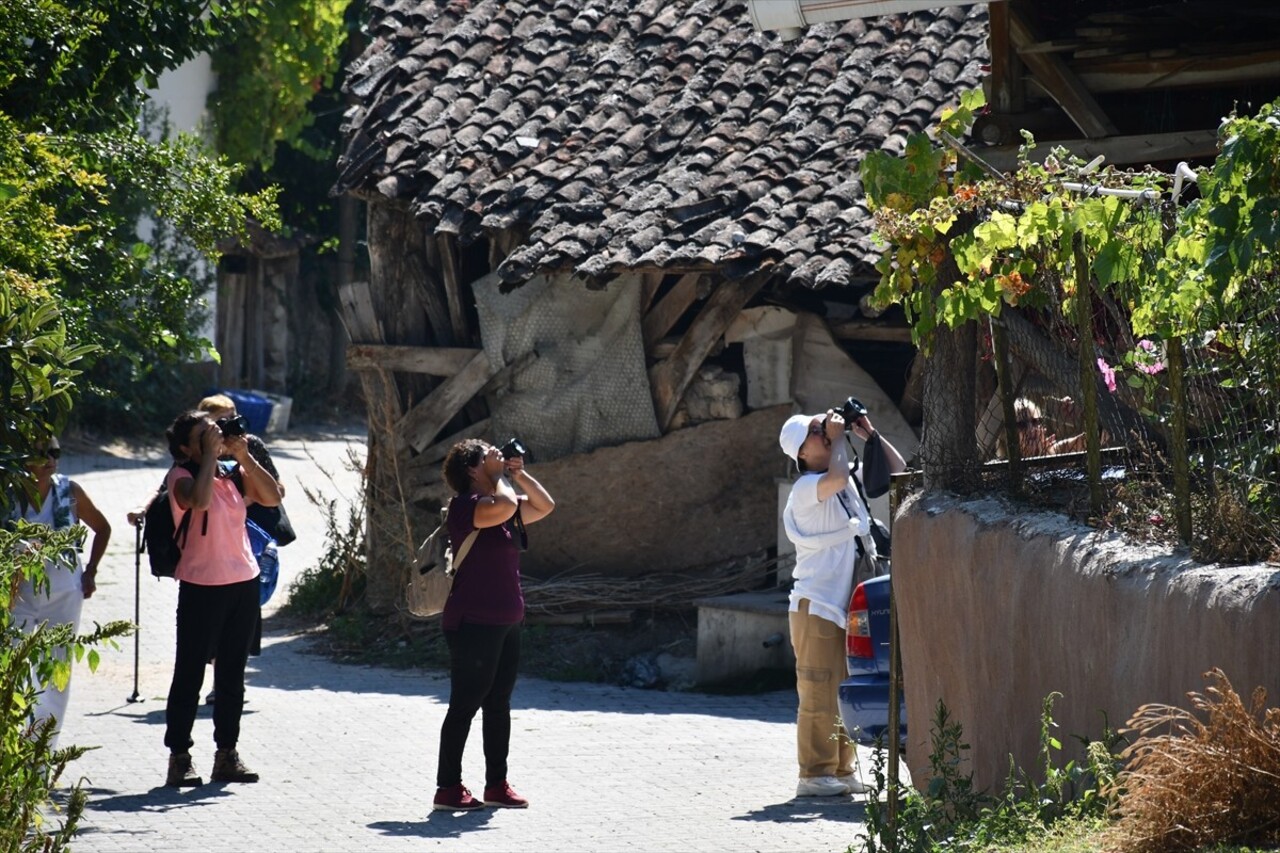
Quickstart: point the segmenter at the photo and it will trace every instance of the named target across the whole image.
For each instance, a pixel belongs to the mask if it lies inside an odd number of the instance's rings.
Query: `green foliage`
[[[201,297],[208,280],[196,256],[215,259],[219,239],[245,233],[247,218],[278,228],[273,190],[247,195],[234,190],[240,171],[204,152],[194,137],[150,141],[137,126],[141,80],[153,83],[156,75],[211,45],[238,12],[230,6],[206,2],[139,3],[128,0],[88,0],[73,5],[50,0],[10,0],[0,48],[0,116],[0,276],[22,284],[14,298],[41,293],[55,302],[68,339],[83,349],[86,390],[108,400],[121,388],[146,387],[153,369],[209,352],[211,345],[200,337]],[[137,236],[144,217],[156,225],[150,244]]]
[[[888,247],[878,266],[882,277],[875,296],[882,304],[901,302],[913,320],[918,341],[927,346],[929,335],[939,322],[950,326],[999,313],[1005,306],[1058,304],[1069,315],[1075,294],[1073,240],[1080,234],[1096,285],[1131,310],[1133,335],[1185,335],[1236,322],[1246,282],[1275,281],[1275,250],[1280,228],[1280,101],[1264,106],[1255,117],[1231,117],[1221,126],[1222,149],[1212,168],[1199,173],[1200,198],[1181,208],[1150,203],[1172,182],[1168,175],[1148,170],[1133,172],[1106,168],[1085,177],[1084,162],[1057,148],[1041,165],[1027,159],[1032,146],[1024,146],[1017,171],[1003,178],[976,174],[971,167],[956,170],[955,154],[921,134],[910,139],[903,158],[877,152],[864,160],[863,179],[880,238]],[[961,108],[944,119],[944,129],[956,136],[982,104],[981,93],[965,93]],[[1073,191],[1067,183],[1086,181],[1092,186],[1149,194],[1145,200]],[[948,254],[954,259],[959,276],[940,281],[937,274]],[[953,228],[963,216],[972,226],[958,232]]]
[[[162,2],[139,2],[135,0],[77,0],[71,3],[54,0],[3,0],[5,26],[0,29],[0,113],[21,119],[31,130],[94,133],[128,126],[135,118],[144,94],[138,82],[154,87],[159,74],[214,46],[223,28],[241,12],[227,4],[203,0],[166,0]]]
[[[291,584],[285,609],[290,615],[315,618],[343,612],[362,596],[366,570],[365,538],[365,509],[363,500],[352,501],[348,506],[345,519],[339,519],[337,499],[328,499],[309,489],[305,489],[308,499],[324,512],[326,523],[325,550],[316,566],[304,569]],[[360,495],[364,493],[362,481]]]
[[[857,838],[866,853],[895,849],[904,853],[924,853],[941,849],[972,851],[1005,849],[1053,835],[1061,826],[1087,825],[1092,832],[1114,804],[1120,738],[1107,726],[1102,740],[1086,743],[1086,761],[1058,763],[1063,744],[1053,735],[1052,706],[1059,693],[1045,698],[1040,720],[1040,778],[1012,766],[1003,790],[998,797],[974,788],[971,774],[962,768],[969,745],[964,742],[962,727],[954,721],[944,703],[939,699],[932,721],[929,777],[923,793],[902,787],[896,824],[890,828],[886,803],[880,801],[888,787],[883,749],[875,751],[864,833]]]
[[[75,530],[54,531],[45,526],[19,523],[13,530],[0,528],[0,625],[0,851],[29,853],[67,850],[84,807],[85,796],[78,782],[71,787],[60,826],[49,826],[44,810],[49,806],[49,796],[69,763],[87,750],[82,747],[51,748],[56,721],[33,722],[31,713],[40,692],[54,685],[65,687],[70,677],[72,661],[85,661],[92,672],[99,664],[98,646],[115,647],[115,639],[133,631],[131,623],[115,621],[84,635],[75,635],[70,624],[43,625],[28,634],[12,623],[10,598],[19,575],[30,578],[38,591],[49,589],[43,563],[45,553],[57,553],[71,546],[80,534]]]
[[[5,413],[0,419],[0,516],[20,489],[30,495],[34,485],[25,466],[31,448],[44,439],[59,432],[70,411],[77,363],[89,352],[90,347],[70,345],[57,302],[42,285],[17,270],[0,268],[0,407]]]
[[[314,96],[329,85],[339,65],[349,28],[344,16],[352,0],[281,0],[253,8],[240,24],[236,37],[213,57],[220,85],[210,98],[218,150],[236,162],[271,167],[278,143],[286,142],[320,160],[327,155],[323,149],[307,147],[300,134],[315,120],[308,107]]]

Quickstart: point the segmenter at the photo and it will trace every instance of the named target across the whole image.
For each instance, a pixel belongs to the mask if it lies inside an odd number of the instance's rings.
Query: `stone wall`
[[[1219,666],[1243,696],[1262,685],[1272,706],[1280,702],[1280,566],[1205,567],[1185,556],[1127,544],[1118,535],[1097,531],[1055,514],[1033,512],[992,499],[964,501],[951,496],[929,495],[907,501],[894,522],[893,576],[898,606],[909,738],[907,763],[918,785],[927,782],[930,722],[939,698],[963,727],[976,785],[996,790],[1007,775],[1010,754],[1021,768],[1037,766],[1039,714],[1044,696],[1055,691],[1062,694],[1053,711],[1066,759],[1083,754],[1075,735],[1098,738],[1106,721],[1118,729],[1145,703],[1187,704],[1186,692],[1204,690],[1203,672]]]

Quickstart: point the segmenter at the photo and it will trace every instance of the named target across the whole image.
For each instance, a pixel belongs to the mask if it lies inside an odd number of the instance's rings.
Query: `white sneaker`
[[[850,787],[843,780],[833,776],[822,776],[820,777],[801,777],[798,782],[796,793],[796,797],[819,797],[843,795],[850,793]]]
[[[869,787],[860,781],[856,774],[850,774],[833,777],[838,781],[845,784],[850,794],[861,794],[870,791]]]

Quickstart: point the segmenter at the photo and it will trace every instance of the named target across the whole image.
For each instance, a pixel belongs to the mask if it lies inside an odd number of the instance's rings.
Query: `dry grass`
[[[1194,711],[1166,705],[1145,705],[1136,712],[1127,729],[1138,737],[1121,756],[1130,762],[1117,781],[1120,791],[1117,822],[1107,836],[1108,848],[1126,853],[1157,853],[1161,851],[1194,850],[1226,844],[1272,847],[1280,842],[1280,708],[1265,708],[1266,691],[1257,687],[1247,707],[1220,669],[1204,674],[1213,684],[1202,693],[1188,693]]]

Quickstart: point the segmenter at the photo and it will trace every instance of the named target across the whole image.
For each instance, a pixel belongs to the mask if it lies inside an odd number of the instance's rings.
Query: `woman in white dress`
[[[30,633],[43,623],[53,625],[70,623],[77,632],[84,600],[92,596],[96,588],[96,574],[99,563],[106,550],[111,531],[110,525],[80,485],[56,471],[62,450],[54,437],[38,448],[26,467],[36,479],[38,504],[28,504],[23,497],[14,502],[14,516],[58,530],[70,528],[82,522],[93,532],[87,564],[82,560],[80,550],[67,550],[45,559],[44,567],[48,577],[48,588],[37,591],[30,579],[23,578],[18,583],[12,609],[14,624]],[[63,727],[69,694],[69,682],[63,690],[50,683],[40,694],[35,712],[35,719],[55,718],[59,733]],[[57,747],[56,732],[50,746]]]

